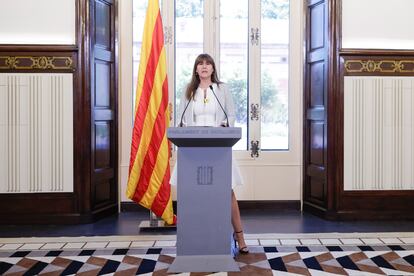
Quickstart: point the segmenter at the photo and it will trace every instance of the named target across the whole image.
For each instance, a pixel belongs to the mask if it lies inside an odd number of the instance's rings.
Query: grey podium
[[[233,258],[232,249],[231,204],[232,147],[241,137],[241,128],[207,127],[188,127],[184,128],[172,127],[167,130],[167,138],[178,147],[177,156],[177,256],[167,272],[202,272],[239,271],[239,267]]]

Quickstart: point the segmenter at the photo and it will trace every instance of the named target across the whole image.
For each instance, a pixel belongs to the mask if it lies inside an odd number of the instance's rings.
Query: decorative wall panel
[[[414,190],[414,77],[344,77],[344,190]]]
[[[26,193],[49,192],[73,192],[73,79],[72,74],[0,74],[0,193]]]

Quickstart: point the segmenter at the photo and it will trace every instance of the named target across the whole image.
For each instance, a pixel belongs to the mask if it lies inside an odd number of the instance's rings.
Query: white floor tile
[[[29,244],[24,244],[23,246],[18,249],[20,250],[37,250],[41,248],[44,244],[45,243],[27,243]]]
[[[130,246],[131,248],[140,247],[151,247],[153,246],[155,241],[133,241]]]
[[[257,246],[259,245],[259,241],[256,239],[246,239],[245,241],[247,246]]]
[[[300,245],[300,241],[297,239],[280,239],[281,244],[284,245]]]
[[[400,241],[401,239],[404,243],[409,244],[414,244],[414,238],[408,237],[410,238],[400,238]]]
[[[321,243],[324,245],[340,245],[342,244],[340,240],[338,239],[320,239]]]
[[[300,242],[304,245],[319,245],[322,243],[317,239],[300,239]]]
[[[47,243],[40,249],[61,249],[65,244],[66,243]]]
[[[87,242],[83,248],[84,249],[96,249],[105,248],[108,244],[108,242]]]
[[[278,240],[270,240],[263,239],[259,240],[259,241],[262,246],[275,246],[280,245],[280,241]]]
[[[345,239],[340,239],[343,244],[346,245],[362,245],[365,243],[359,239],[355,238],[343,238]]]
[[[176,245],[176,241],[174,240],[172,241],[156,241],[154,247],[172,247]]]
[[[380,238],[384,243],[389,244],[402,244],[403,242],[397,238]]]
[[[62,248],[67,249],[79,249],[84,248],[82,247],[86,244],[83,242],[69,242]]]
[[[109,245],[108,243],[107,248],[128,248],[130,246],[131,242],[127,241],[120,241],[118,242],[109,242]]]
[[[361,238],[361,239],[365,244],[370,245],[379,244],[383,244],[383,243],[380,239],[376,238]]]
[[[4,244],[0,249],[1,250],[11,250],[20,248],[23,244],[19,243],[20,244],[13,243],[11,244]]]

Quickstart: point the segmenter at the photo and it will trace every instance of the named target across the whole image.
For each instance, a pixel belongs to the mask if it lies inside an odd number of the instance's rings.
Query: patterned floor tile
[[[325,245],[340,245],[343,243],[338,239],[320,239],[321,243]]]
[[[167,241],[161,240],[163,241],[156,241],[154,247],[172,247],[176,245],[176,241],[175,240],[171,241],[165,240]]]
[[[246,241],[245,241],[247,246],[258,246],[259,244],[259,240],[255,239],[246,239]]]
[[[155,243],[155,241],[133,241],[130,246],[131,247],[133,248],[138,247],[152,247]]]
[[[414,237],[407,237],[409,238],[404,237],[399,239],[402,240],[404,243],[409,244],[414,244]]]
[[[370,245],[384,244],[380,239],[376,238],[363,238],[361,239],[365,244]]]
[[[365,243],[359,239],[345,238],[344,239],[340,239],[343,244],[348,245],[361,245]]]
[[[260,245],[265,246],[273,246],[280,245],[280,241],[275,239],[273,240],[260,239],[260,241],[259,239]]]
[[[129,247],[131,243],[130,241],[112,241],[114,242],[109,242],[109,244],[105,247],[110,248],[129,248]]]
[[[317,239],[300,239],[300,242],[304,245],[319,245],[322,243]]]
[[[0,249],[1,250],[11,250],[20,248],[20,247],[24,245],[20,243],[20,244],[11,243],[9,244],[4,244]]]
[[[327,238],[316,238],[312,237],[295,239],[289,238],[266,238],[248,239],[258,244],[249,246],[250,254],[236,256],[235,260],[239,267],[241,272],[193,273],[182,273],[177,275],[327,275],[414,275],[414,244],[407,244],[401,242],[410,242],[409,238],[402,238],[395,236],[362,238],[369,244],[360,244],[361,237],[355,238],[349,237]],[[0,275],[8,274],[19,275],[167,275],[168,268],[173,262],[176,255],[175,241],[173,246],[171,240],[153,241],[127,241],[123,240],[115,241],[95,241],[87,243],[79,242],[50,242],[38,243],[31,240],[31,242],[19,243],[14,241],[9,243],[2,242],[3,246],[0,250]]]
[[[68,244],[67,242],[63,248],[66,249],[79,249],[83,247],[86,243],[82,242],[68,242]]]
[[[400,239],[396,238],[380,238],[381,241],[387,244],[401,244],[403,243]]]
[[[361,249],[357,252],[353,251],[357,247],[344,245],[340,247],[342,251],[337,251],[338,248],[327,246],[318,246],[319,251],[312,251],[312,247],[302,246],[282,246],[262,248],[263,253],[252,253],[245,255],[237,255],[235,259],[240,268],[240,272],[222,273],[211,274],[207,273],[190,273],[177,275],[282,275],[376,275],[409,275],[414,273],[414,252],[406,250],[408,254],[401,254],[402,249],[397,253],[391,250],[385,251],[376,251],[369,247],[363,247],[366,251]],[[31,275],[47,273],[51,275],[69,274],[86,275],[125,275],[138,274],[167,275],[168,268],[174,260],[173,256],[165,255],[160,252],[172,248],[141,248],[141,254],[132,255],[139,249],[116,248],[112,250],[104,249],[90,250],[86,249],[78,250],[61,250],[61,255],[71,255],[69,256],[53,256],[56,251],[44,250],[27,251],[23,250],[8,250],[9,256],[0,259],[0,274],[9,273]],[[38,257],[28,257],[35,251]],[[271,248],[273,252],[264,253]],[[115,253],[126,253],[123,255]]]
[[[281,239],[280,241],[282,245],[300,245],[300,241],[297,239]]]
[[[45,250],[48,249],[60,249],[66,244],[64,243],[47,243],[45,244],[40,248]]]
[[[43,245],[44,247],[44,243],[28,243],[26,244],[25,244],[18,249],[23,250],[33,250],[40,249]]]
[[[83,247],[84,249],[88,249],[105,248],[108,244],[108,242],[87,242]]]

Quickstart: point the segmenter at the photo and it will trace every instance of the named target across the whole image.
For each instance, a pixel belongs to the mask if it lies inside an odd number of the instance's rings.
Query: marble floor
[[[326,275],[414,275],[414,232],[399,233],[395,232],[385,233],[323,233],[301,234],[247,234],[246,236],[250,251],[247,255],[238,254],[235,258],[241,272],[189,273],[183,273],[178,275]],[[30,238],[0,238],[0,275],[168,275],[167,271],[176,256],[176,235],[138,235],[131,236],[34,237]]]
[[[414,221],[347,221],[343,222],[327,221],[306,213],[302,213],[298,211],[242,210],[242,218],[250,253],[246,255],[237,255],[235,259],[241,272],[183,273],[178,275],[370,275],[414,275]],[[150,231],[140,229],[138,225],[149,217],[146,212],[124,212],[90,224],[78,225],[0,225],[0,275],[166,275],[169,267],[176,255],[176,231],[172,229],[161,229]]]

